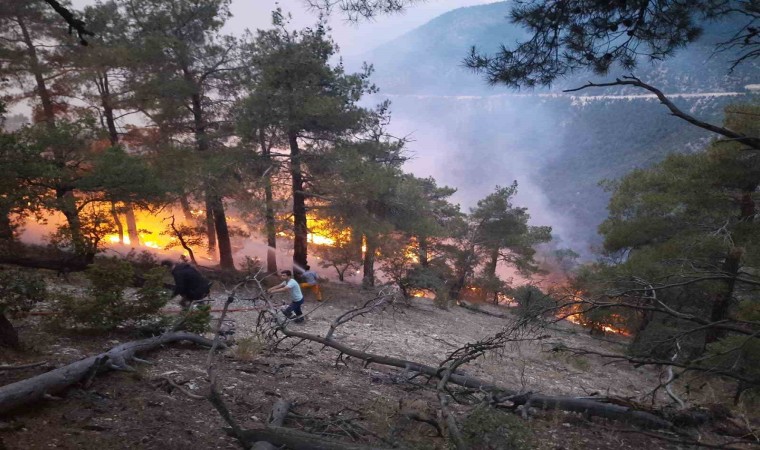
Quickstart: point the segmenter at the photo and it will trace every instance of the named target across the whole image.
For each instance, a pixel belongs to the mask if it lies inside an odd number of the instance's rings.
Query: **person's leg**
[[[312,291],[314,294],[317,301],[322,301],[322,297],[321,290],[319,284],[312,284],[304,282],[305,283],[300,283],[300,287],[305,290],[307,289]]]
[[[295,314],[295,318],[294,322],[300,323],[304,321],[303,314],[301,308],[303,301],[299,302],[294,302],[290,304],[293,305],[293,310]]]
[[[286,318],[290,319],[296,307],[294,302],[291,302],[288,306],[283,312]],[[300,312],[300,307],[298,307],[298,308]]]

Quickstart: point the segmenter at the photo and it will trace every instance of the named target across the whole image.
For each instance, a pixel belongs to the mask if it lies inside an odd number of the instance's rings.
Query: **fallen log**
[[[86,358],[60,368],[33,377],[0,387],[0,416],[18,407],[38,401],[48,396],[64,391],[70,386],[78,382],[92,377],[102,370],[133,370],[128,363],[132,361],[140,361],[137,354],[152,350],[159,346],[176,341],[188,341],[211,347],[212,341],[195,334],[184,332],[174,332],[147,339],[121,344],[106,352]]]
[[[274,405],[269,417],[267,426],[272,427],[282,427],[291,405],[289,401],[280,398]],[[256,441],[250,450],[275,450],[279,447],[268,441]]]
[[[41,256],[31,256],[0,252],[0,264],[5,264],[28,268],[53,270],[61,274],[66,274],[72,272],[84,271],[89,266],[90,262],[85,258],[71,255],[59,257]]]
[[[512,318],[511,316],[502,314],[495,313],[482,309],[463,301],[459,301],[459,306],[470,311],[483,314],[490,316],[504,319],[508,319]]]
[[[543,409],[556,409],[582,413],[588,416],[596,416],[608,419],[626,421],[647,428],[672,428],[672,423],[648,412],[640,411],[627,407],[602,403],[586,399],[578,399],[571,397],[550,396],[538,394],[521,394],[516,391],[455,372],[449,374],[449,382],[471,389],[489,392],[517,404],[522,401],[525,406]],[[386,365],[401,368],[408,371],[417,372],[439,379],[443,376],[442,369],[398,358],[368,353],[351,348],[332,339],[328,339],[307,333],[292,330],[285,327],[280,330],[287,336],[309,340],[337,350],[342,353],[364,361],[368,364],[372,363]]]

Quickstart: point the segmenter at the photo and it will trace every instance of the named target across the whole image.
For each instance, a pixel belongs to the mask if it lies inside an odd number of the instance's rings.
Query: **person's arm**
[[[273,287],[267,290],[269,291],[266,292],[273,293],[284,292],[289,290],[290,288],[287,286],[287,282],[283,282]]]

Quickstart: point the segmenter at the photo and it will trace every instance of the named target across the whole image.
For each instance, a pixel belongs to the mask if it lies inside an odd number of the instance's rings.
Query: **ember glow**
[[[607,333],[616,334],[624,336],[631,336],[631,333],[627,330],[616,325],[616,322],[622,322],[624,318],[619,315],[614,313],[609,315],[610,323],[603,323],[595,322],[585,319],[582,314],[580,312],[573,314],[564,313],[559,316],[572,323],[580,325],[586,328],[599,329]],[[580,303],[576,303],[571,306],[572,311],[580,311],[581,309]]]

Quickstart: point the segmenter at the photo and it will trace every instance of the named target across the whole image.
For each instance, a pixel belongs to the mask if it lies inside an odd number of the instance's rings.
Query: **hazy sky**
[[[403,34],[452,9],[480,4],[493,3],[495,0],[428,0],[427,2],[413,6],[402,14],[378,16],[375,20],[349,24],[340,13],[335,13],[329,22],[333,30],[333,36],[341,48],[341,55],[352,55],[362,53]],[[308,10],[305,0],[233,0],[231,4],[232,18],[227,22],[226,31],[232,34],[240,34],[247,28],[252,30],[269,27],[271,23],[271,12],[278,6],[293,16],[292,25],[297,28],[313,25],[316,21],[317,14]],[[73,6],[77,8],[96,3],[94,0],[72,0]]]

